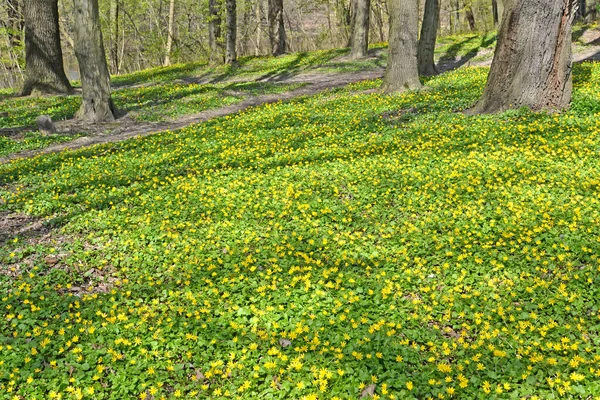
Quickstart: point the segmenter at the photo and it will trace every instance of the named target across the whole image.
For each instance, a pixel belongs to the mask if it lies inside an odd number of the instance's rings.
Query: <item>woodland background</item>
[[[209,23],[211,19],[208,0],[99,0],[103,34],[110,72],[114,74],[127,73],[165,64],[165,49],[168,45],[170,13],[173,18],[170,63],[208,60],[210,52],[209,39]],[[352,14],[351,0],[284,0],[284,20],[287,38],[287,52],[293,52],[344,47],[348,44]],[[444,36],[467,32],[489,32],[496,30],[503,11],[503,0],[442,0],[438,36]],[[0,87],[18,87],[23,80],[24,54],[22,0],[4,0],[0,12]],[[239,56],[269,54],[267,15],[267,0],[239,0],[237,6],[237,52]],[[77,80],[79,73],[73,49],[73,39],[72,0],[59,0],[61,37],[67,77]],[[388,5],[386,0],[372,0],[371,8],[370,43],[386,42],[388,38]],[[580,6],[578,18],[587,22],[595,22],[597,5],[596,1],[584,0]],[[221,15],[222,37],[225,31],[224,4],[216,3]],[[420,0],[419,5],[421,20],[423,15],[424,0]]]

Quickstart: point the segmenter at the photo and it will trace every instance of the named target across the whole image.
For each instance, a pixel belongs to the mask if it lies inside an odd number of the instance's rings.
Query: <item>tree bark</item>
[[[421,33],[418,44],[418,69],[420,75],[429,76],[436,75],[438,72],[435,65],[434,57],[434,53],[439,22],[440,14],[440,0],[425,0],[424,16],[421,28]]]
[[[354,19],[353,17],[354,23],[351,36],[351,58],[356,59],[365,58],[368,52],[370,13],[370,0],[355,0]]]
[[[285,28],[284,25],[283,0],[268,0],[268,14],[269,36],[271,48],[271,52],[273,56],[278,56],[284,54],[287,49]]]
[[[34,92],[39,93],[72,93],[73,90],[64,71],[58,19],[58,0],[27,0],[24,10],[25,22],[25,36],[26,58],[25,80],[22,91],[22,95],[28,95]]]
[[[535,110],[558,110],[568,107],[571,98],[572,81],[571,29],[577,3],[573,0],[509,0],[506,4],[494,57],[483,96],[468,113],[472,114],[487,113],[494,113],[525,106]]]
[[[100,25],[98,6],[98,0],[74,0],[74,29],[75,53],[79,65],[82,89],[82,105],[76,117],[91,122],[105,122],[115,120],[114,109],[111,97],[110,81]]]
[[[165,50],[165,56],[163,66],[167,66],[171,65],[171,59],[170,59],[174,34],[174,24],[175,4],[175,0],[170,0],[169,6],[168,25],[168,33],[166,45]]]
[[[223,62],[223,56],[221,38],[221,0],[209,0],[209,36],[210,58],[211,64]]]
[[[226,57],[225,62],[228,64],[232,64],[236,62],[237,58],[236,50],[237,28],[237,9],[236,0],[226,0],[226,25],[227,29],[226,36]]]
[[[110,3],[109,17],[110,49],[110,61],[111,69],[113,74],[118,74],[119,70],[119,0],[111,0]]]
[[[417,0],[403,0],[389,2],[390,14],[389,47],[388,63],[382,86],[382,90],[387,93],[396,92],[401,92],[407,90],[419,89],[421,86],[419,79],[417,57],[418,19],[419,14]]]

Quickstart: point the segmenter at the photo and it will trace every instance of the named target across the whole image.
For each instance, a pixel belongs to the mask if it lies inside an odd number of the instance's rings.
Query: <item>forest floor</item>
[[[145,137],[16,159],[0,164],[0,398],[37,399],[283,399],[566,398],[585,398],[600,393],[600,275],[600,63],[584,62],[574,64],[572,107],[560,113],[535,113],[523,108],[494,115],[467,116],[463,112],[481,96],[489,69],[474,64],[488,62],[494,38],[469,35],[440,40],[439,65],[469,65],[423,80],[425,90],[387,95],[378,91],[381,79],[368,79],[308,94],[334,72],[340,85],[366,72],[381,75],[385,53],[375,47],[377,57],[356,65],[344,58],[345,50],[244,59],[234,68],[210,68],[199,63],[151,70],[113,78],[115,100],[133,124],[162,123],[166,130]],[[30,126],[38,114],[49,114],[56,120],[69,120],[79,105],[78,96],[20,98],[1,93],[0,128],[12,131]],[[78,139],[59,135],[41,138],[21,129],[22,139],[0,141],[1,155]],[[172,130],[173,122],[207,111],[239,106],[262,97],[272,102]],[[319,81],[298,81],[314,73]]]
[[[387,49],[376,45],[370,51],[370,57],[357,61],[351,60],[344,49],[309,53],[300,53],[287,56],[274,63],[272,59],[245,57],[235,66],[210,68],[203,64],[191,64],[146,71],[115,77],[113,84],[116,88],[116,103],[121,106],[121,116],[115,122],[91,125],[72,119],[61,120],[74,114],[78,103],[77,98],[61,96],[46,110],[41,107],[36,115],[29,110],[26,117],[14,125],[4,123],[0,114],[0,142],[0,163],[69,149],[76,149],[97,144],[114,142],[180,128],[214,118],[232,114],[260,105],[311,95],[330,89],[340,88],[352,82],[383,77],[387,58]],[[468,66],[490,66],[495,44],[495,33],[482,35],[462,35],[440,39],[436,51],[437,66],[441,73]],[[600,60],[600,30],[581,25],[574,30],[574,62]],[[43,137],[31,131],[27,123],[47,111],[58,111],[57,132],[50,137]],[[11,98],[6,96],[4,103],[4,108],[11,109]],[[21,105],[31,109],[32,103],[25,100]],[[171,91],[175,92],[173,96],[160,96]],[[67,110],[60,112],[67,103]]]

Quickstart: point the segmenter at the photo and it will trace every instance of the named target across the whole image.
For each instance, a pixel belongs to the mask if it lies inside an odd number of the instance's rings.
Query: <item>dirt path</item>
[[[382,77],[385,69],[379,68],[377,69],[352,73],[334,74],[303,74],[284,81],[290,83],[303,83],[307,85],[298,89],[280,94],[271,94],[249,97],[236,104],[219,108],[206,110],[196,114],[187,115],[172,121],[157,123],[151,123],[137,122],[125,116],[113,123],[103,124],[95,128],[94,133],[79,138],[69,142],[55,144],[42,149],[18,152],[4,157],[0,157],[0,164],[16,159],[29,158],[42,154],[54,153],[69,149],[74,150],[98,144],[118,142],[136,137],[142,137],[170,130],[175,130],[211,119],[237,113],[248,108],[281,101],[285,101],[304,96],[314,95],[329,89],[342,87],[354,82]],[[77,122],[69,121],[63,122],[72,126]],[[57,126],[60,132],[62,123],[58,122]],[[85,132],[85,125],[80,126]]]

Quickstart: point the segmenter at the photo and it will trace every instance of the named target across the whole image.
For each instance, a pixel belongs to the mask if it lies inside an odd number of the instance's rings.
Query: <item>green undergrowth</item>
[[[78,135],[54,135],[44,136],[37,132],[26,132],[18,136],[18,138],[10,137],[0,136],[0,156],[5,156],[19,151],[41,149],[39,148],[44,148],[52,144],[70,141],[78,137]]]
[[[182,116],[237,103],[251,96],[281,93],[296,89],[304,85],[299,83],[242,83],[205,84],[187,83],[166,83],[158,85],[124,88],[113,91],[113,99],[119,111],[130,113],[137,121],[167,121]],[[1,102],[1,107],[11,110],[4,116],[0,116],[0,128],[31,126],[35,124],[35,120],[39,115],[48,114],[56,121],[73,118],[81,103],[80,96],[55,96],[53,97],[25,98],[10,98]],[[54,135],[46,137],[31,135],[23,137],[12,135],[0,139],[0,155],[5,155],[19,151],[43,147],[52,143],[72,140],[79,135]]]
[[[536,114],[521,109],[492,116],[466,116],[460,113],[480,97],[488,70],[468,67],[430,79],[422,92],[389,96],[356,91],[378,87],[381,81],[369,81],[295,101],[267,105],[174,132],[18,161],[0,166],[3,208],[49,219],[41,237],[32,232],[8,240],[0,252],[0,391],[5,398],[132,398],[355,399],[373,393],[382,399],[471,398],[584,398],[600,394],[599,299],[600,207],[599,203],[600,145],[600,69],[595,63],[576,66],[572,110],[561,114]]]

